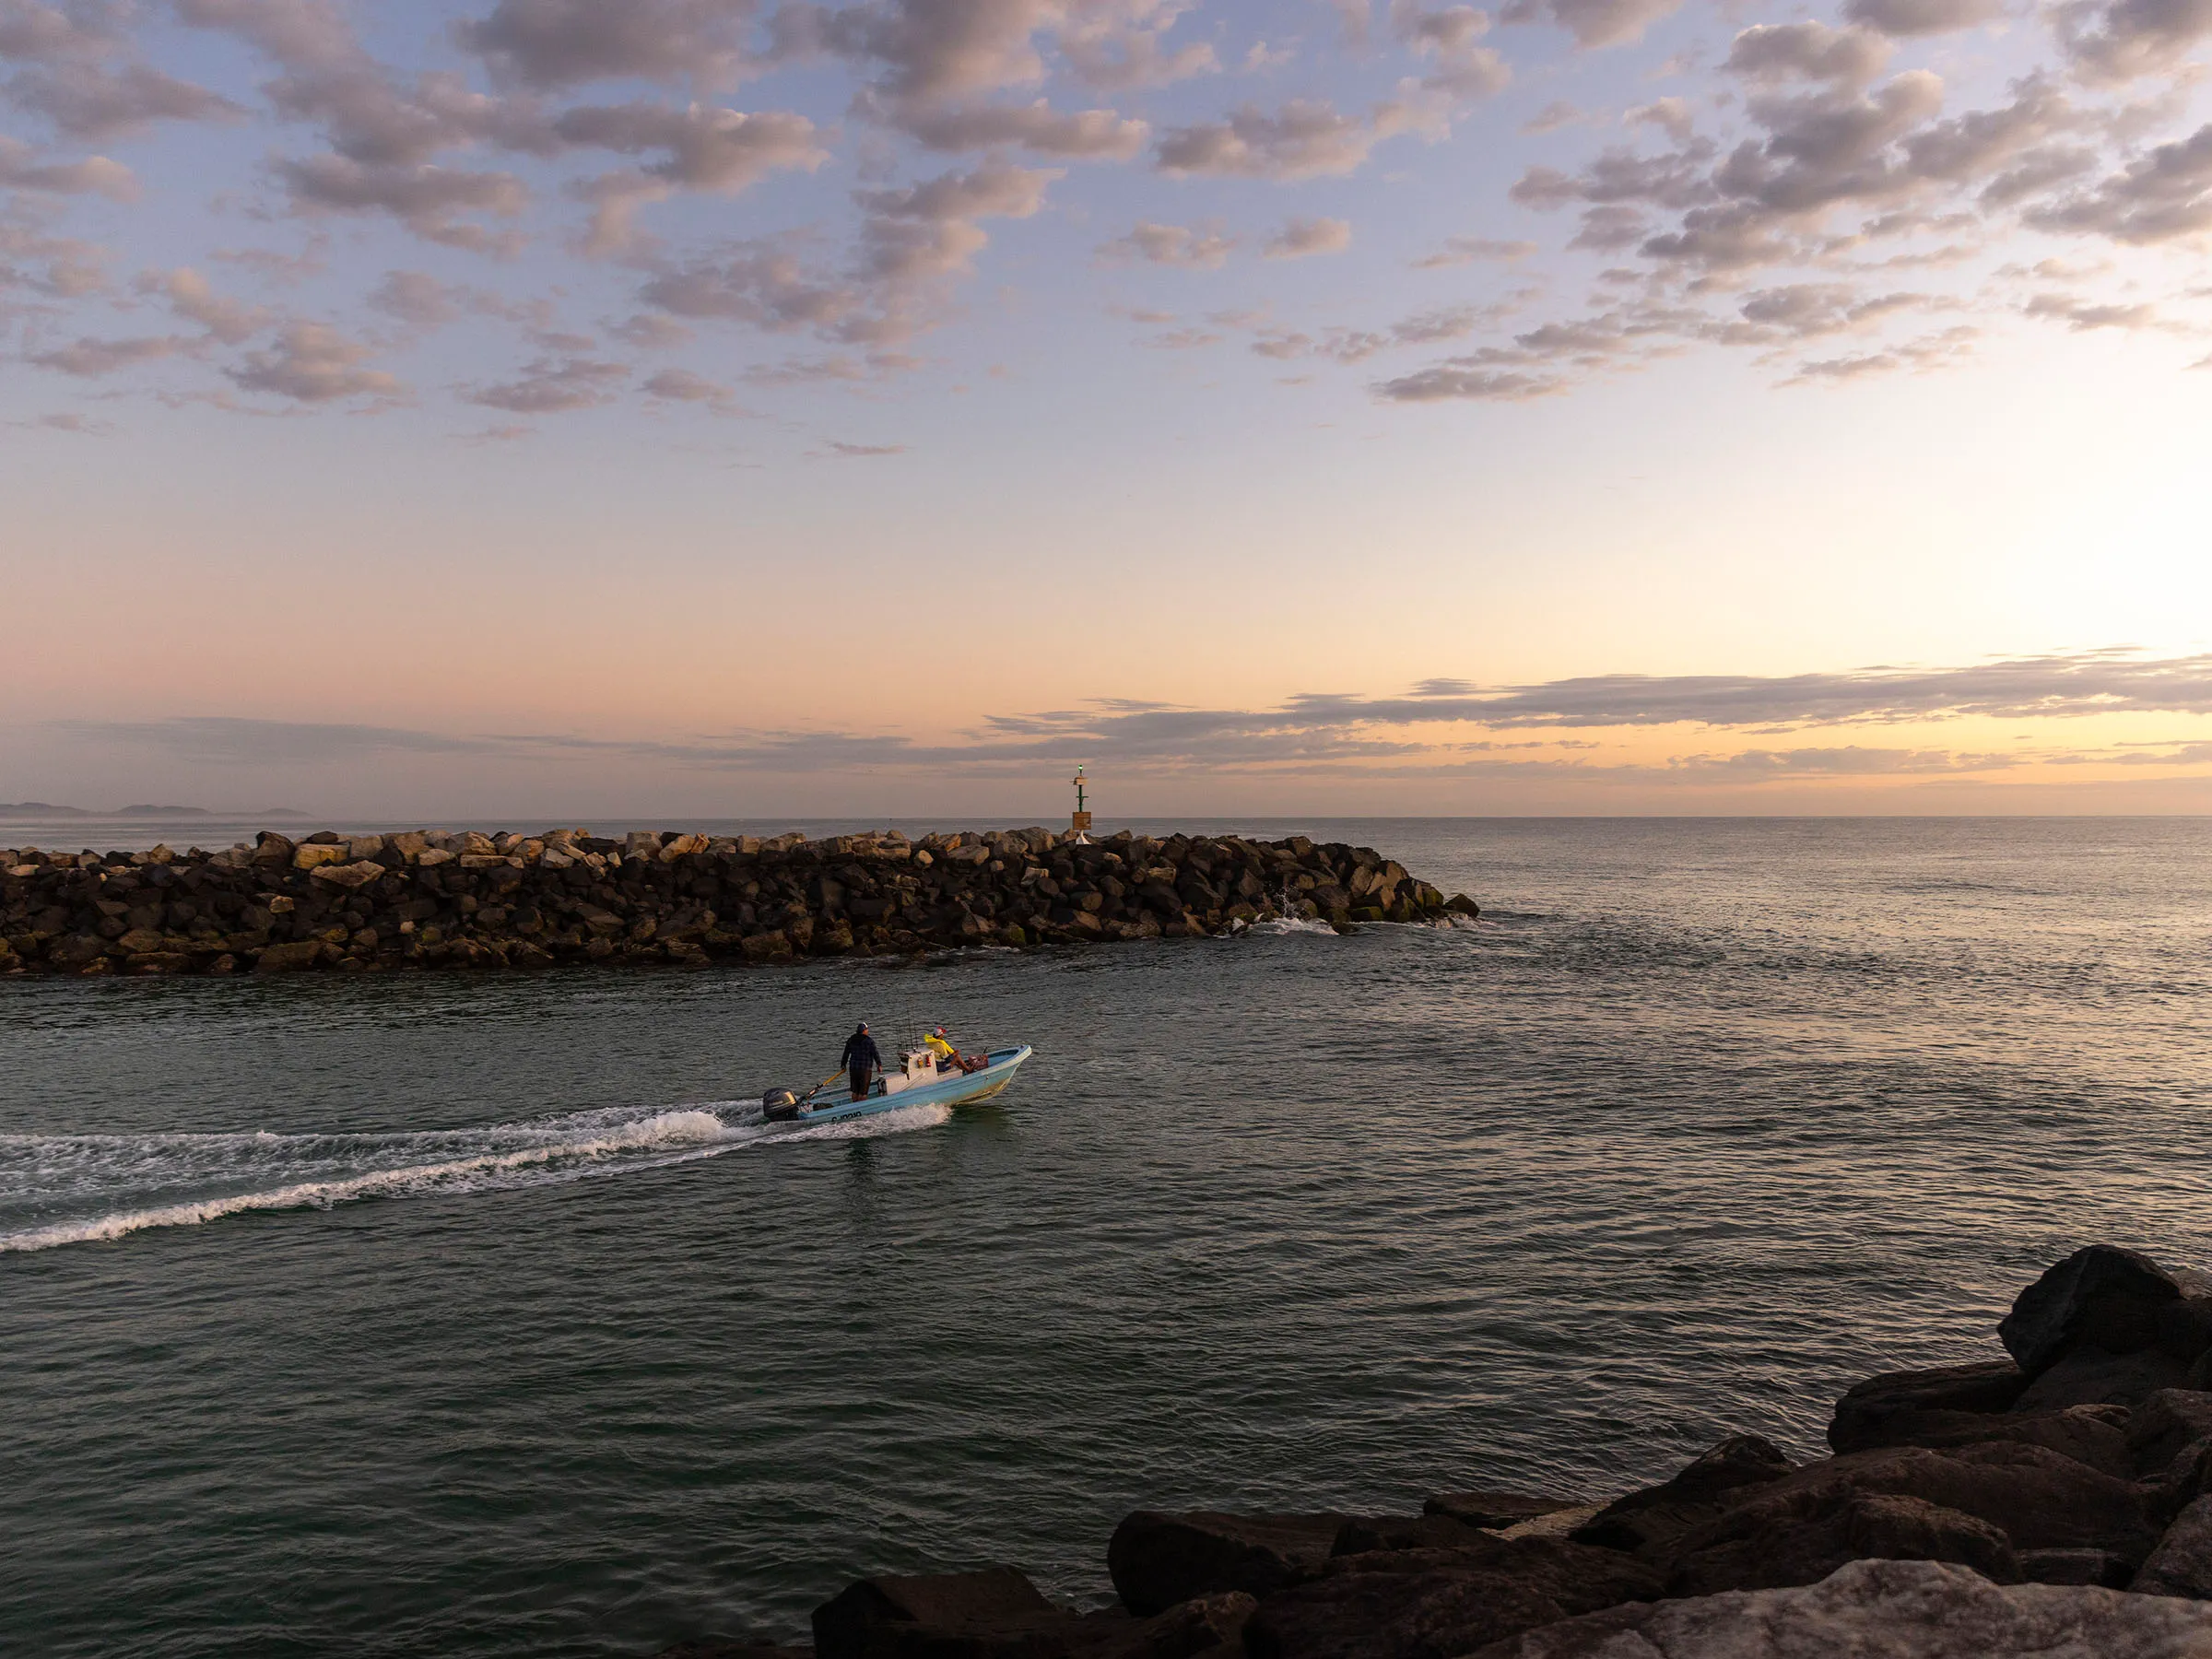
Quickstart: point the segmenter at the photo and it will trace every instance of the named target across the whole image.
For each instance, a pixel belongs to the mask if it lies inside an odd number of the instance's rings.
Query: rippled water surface
[[[2204,820],[1369,822],[1237,827],[1370,842],[1488,910],[1475,930],[1392,929],[785,971],[275,981],[0,983],[0,1651],[69,1655],[647,1653],[687,1635],[803,1632],[807,1610],[855,1573],[1015,1561],[1064,1598],[1102,1601],[1107,1533],[1135,1504],[1390,1508],[1474,1483],[1597,1493],[1664,1471],[1726,1431],[1753,1429],[1810,1453],[1839,1387],[1870,1371],[1976,1355],[2012,1292],[2051,1259],[2093,1238],[2208,1263],[2212,868]],[[998,1103],[810,1132],[761,1128],[737,1105],[771,1082],[814,1081],[853,1021],[948,1020],[967,1043],[1031,1041],[1038,1056]]]

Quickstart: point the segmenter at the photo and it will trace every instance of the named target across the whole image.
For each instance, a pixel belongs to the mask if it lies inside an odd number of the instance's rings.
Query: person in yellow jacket
[[[924,1040],[925,1046],[936,1055],[940,1070],[948,1066],[957,1067],[964,1073],[973,1071],[978,1066],[962,1057],[947,1039],[945,1028],[941,1025],[933,1030]]]

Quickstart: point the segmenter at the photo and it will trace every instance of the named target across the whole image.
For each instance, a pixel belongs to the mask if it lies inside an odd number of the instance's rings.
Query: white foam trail
[[[1253,934],[1277,935],[1327,935],[1335,938],[1335,931],[1331,923],[1316,918],[1278,917],[1253,923],[1248,931]]]
[[[198,1224],[241,1213],[331,1206],[364,1198],[493,1191],[624,1169],[656,1168],[748,1147],[794,1140],[846,1139],[933,1126],[949,1120],[948,1106],[920,1106],[814,1128],[724,1122],[709,1109],[679,1109],[626,1121],[594,1112],[544,1123],[378,1135],[276,1135],[265,1131],[207,1135],[0,1136],[0,1151],[9,1162],[32,1164],[43,1184],[60,1179],[60,1191],[82,1197],[113,1196],[118,1176],[127,1187],[248,1178],[267,1162],[315,1165],[364,1156],[417,1154],[418,1161],[223,1194],[122,1209],[0,1234],[0,1253],[31,1252],[69,1244],[114,1240],[145,1229]],[[423,1160],[421,1154],[465,1146],[483,1149]]]

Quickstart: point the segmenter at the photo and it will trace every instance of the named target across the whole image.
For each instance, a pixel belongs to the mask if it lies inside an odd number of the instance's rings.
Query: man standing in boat
[[[874,1075],[883,1069],[881,1055],[865,1022],[862,1022],[846,1041],[840,1063],[848,1070],[850,1099],[859,1100],[867,1094]]]

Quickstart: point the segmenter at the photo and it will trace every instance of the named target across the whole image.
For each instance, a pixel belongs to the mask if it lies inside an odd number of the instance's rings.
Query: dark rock
[[[1254,1659],[1447,1659],[1524,1629],[1623,1601],[1659,1594],[1659,1575],[1631,1557],[1552,1539],[1506,1540],[1482,1534],[1476,1547],[1371,1553],[1338,1559],[1322,1577],[1265,1597],[1245,1630],[1245,1650]]]
[[[1967,1445],[1941,1452],[1919,1448],[1896,1448],[1856,1453],[1805,1466],[1729,1504],[1732,1512],[1749,1503],[1775,1505],[1775,1514],[1788,1514],[1794,1505],[1825,1501],[1827,1493],[1840,1489],[1911,1497],[1984,1521],[2006,1535],[2015,1549],[2101,1547],[2138,1560],[2155,1540],[2156,1531],[2140,1488],[2040,1445],[1999,1441]],[[1682,1547],[1695,1547],[1695,1535],[1681,1540]]]
[[[2126,1589],[2135,1572],[2130,1562],[2111,1551],[2090,1548],[2025,1550],[2017,1554],[2021,1582],[2062,1585],[2095,1585],[2112,1589]]]
[[[2130,1587],[2138,1593],[2212,1600],[2212,1497],[2194,1500],[2172,1521],[2133,1580]]]
[[[2138,1472],[2128,1438],[2129,1410],[2124,1406],[2090,1404],[2053,1412],[2021,1415],[1948,1411],[1900,1412],[1866,1430],[1862,1439],[1843,1449],[1854,1451],[1900,1446],[1917,1446],[1938,1450],[1996,1441],[2041,1445],[2118,1478],[2131,1478]]]
[[[2183,1295],[2178,1280],[2146,1254],[2109,1245],[2085,1247],[2046,1271],[2034,1284],[2022,1291],[1998,1329],[2001,1341],[2027,1373],[2039,1374],[2075,1348],[2094,1347],[2112,1355],[2132,1354],[2157,1345],[2162,1313]]]
[[[1359,1517],[1347,1521],[1339,1531],[1332,1547],[1333,1558],[1381,1550],[1400,1551],[1410,1549],[1462,1547],[1474,1543],[1479,1535],[1477,1529],[1456,1519],[1435,1514],[1410,1517],[1392,1516]]]
[[[1647,1554],[1665,1554],[1680,1535],[1718,1517],[1729,1505],[1729,1495],[1744,1488],[1771,1483],[1791,1473],[1794,1466],[1772,1443],[1759,1436],[1744,1435],[1719,1442],[1663,1485],[1633,1492],[1617,1500],[1569,1535],[1577,1543]]]
[[[1983,1520],[1915,1498],[1834,1485],[1755,1498],[1683,1540],[1667,1583],[1669,1595],[1694,1595],[1815,1583],[1849,1561],[1871,1559],[1948,1561],[1971,1568],[1997,1583],[2018,1582],[2021,1571],[2006,1535]]]
[[[2212,1393],[2184,1389],[2168,1389],[2152,1392],[2131,1415],[2126,1436],[2134,1473],[2140,1477],[2153,1477],[2168,1469],[2181,1453],[2194,1442],[2212,1440]]]
[[[1241,1592],[1194,1599],[1142,1621],[1117,1608],[1086,1616],[1071,1633],[1071,1659],[1191,1659],[1201,1653],[1219,1653],[1225,1659],[1240,1651],[1242,1632],[1257,1605],[1253,1597]]]
[[[816,1609],[811,1617],[818,1659],[1052,1659],[1067,1652],[1073,1614],[1048,1602],[1025,1575],[1007,1566],[971,1572],[912,1577],[887,1576],[860,1580]]]
[[[1466,1659],[2200,1659],[2212,1650],[2212,1606],[2094,1588],[2032,1584],[2001,1587],[1958,1565],[1868,1559],[1850,1564],[1816,1585],[1618,1606],[1526,1632],[1477,1650]]]
[[[1426,1514],[1445,1516],[1473,1527],[1499,1529],[1580,1506],[1575,1500],[1502,1492],[1475,1491],[1439,1494],[1424,1500],[1423,1510]]]
[[[1855,1385],[1840,1399],[1828,1431],[1829,1443],[1839,1453],[1889,1442],[1877,1438],[1882,1425],[1893,1417],[1912,1412],[2003,1412],[2009,1409],[2028,1385],[2029,1376],[2010,1360],[1994,1360],[1938,1369],[1879,1374]]]
[[[1113,1533],[1108,1547],[1108,1567],[1114,1587],[1124,1606],[1142,1618],[1193,1598],[1237,1591],[1263,1597],[1317,1574],[1328,1559],[1337,1535],[1348,1517],[1337,1513],[1238,1515],[1209,1512],[1177,1513],[1138,1511],[1125,1517]]]
[[[2069,1352],[2037,1377],[2012,1409],[2017,1413],[2047,1412],[2077,1406],[2100,1404],[2133,1405],[2163,1389],[2179,1389],[2186,1380],[2187,1367],[2162,1350],[2152,1348],[2115,1355],[2089,1346]]]

